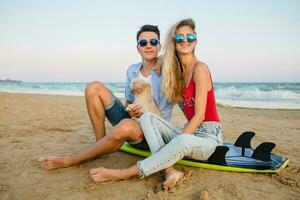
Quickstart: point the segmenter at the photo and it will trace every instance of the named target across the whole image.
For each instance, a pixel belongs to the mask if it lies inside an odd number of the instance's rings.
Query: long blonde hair
[[[183,26],[189,26],[195,33],[195,24],[193,20],[191,19],[185,19],[178,22],[174,25],[170,29],[166,39],[165,46],[164,58],[162,70],[163,76],[163,90],[167,98],[171,103],[175,104],[181,102],[182,98],[181,90],[185,87],[185,83],[183,75],[185,71],[186,70],[184,66],[182,65],[177,53],[174,42],[174,37],[177,29]]]

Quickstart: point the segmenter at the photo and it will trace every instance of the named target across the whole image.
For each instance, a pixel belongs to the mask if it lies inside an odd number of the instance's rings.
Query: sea
[[[227,83],[215,82],[214,85],[217,103],[222,106],[233,107],[256,108],[281,109],[300,109],[300,83]],[[43,83],[39,82],[0,82],[0,92],[19,93],[31,93],[38,94],[59,95],[63,95],[84,96],[84,90],[88,83],[70,82],[60,82],[62,83],[54,82],[47,82]],[[125,83],[117,82],[113,83],[105,83],[113,92],[118,97],[124,97]]]

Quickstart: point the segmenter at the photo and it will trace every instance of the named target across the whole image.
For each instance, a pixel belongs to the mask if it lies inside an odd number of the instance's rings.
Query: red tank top
[[[193,76],[188,86],[182,89],[183,100],[182,104],[183,106],[183,110],[185,115],[188,120],[191,120],[195,113],[195,104],[194,106],[195,100],[195,83],[193,80]],[[213,86],[213,83],[212,86],[211,90],[207,92],[207,100],[205,113],[205,117],[203,121],[204,122],[211,121],[216,122],[220,122],[220,120],[218,116],[215,98]]]

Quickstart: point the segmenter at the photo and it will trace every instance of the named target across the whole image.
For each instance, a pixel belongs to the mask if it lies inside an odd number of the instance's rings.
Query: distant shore
[[[22,81],[20,80],[14,80],[10,79],[6,78],[8,79],[0,79],[0,83],[22,83]]]

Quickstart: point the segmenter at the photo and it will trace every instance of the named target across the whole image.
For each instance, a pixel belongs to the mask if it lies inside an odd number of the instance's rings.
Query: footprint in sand
[[[5,185],[1,184],[0,187],[0,192],[6,192],[10,190],[10,186],[9,185]]]
[[[284,174],[275,174],[271,176],[274,178],[282,184],[293,187],[299,187],[299,185],[295,179],[294,177]]]

